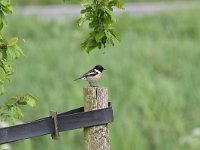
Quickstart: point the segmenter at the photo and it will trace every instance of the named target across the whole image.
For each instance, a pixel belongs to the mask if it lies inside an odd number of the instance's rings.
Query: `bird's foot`
[[[88,87],[99,87],[95,85],[94,85],[90,82]]]
[[[87,87],[99,87],[96,85],[90,85]]]

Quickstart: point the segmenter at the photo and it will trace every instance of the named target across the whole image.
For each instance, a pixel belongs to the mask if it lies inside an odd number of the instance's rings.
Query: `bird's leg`
[[[89,86],[92,87],[98,87],[92,84],[94,82],[89,82]]]
[[[92,82],[89,82],[89,86],[92,87],[93,87]]]

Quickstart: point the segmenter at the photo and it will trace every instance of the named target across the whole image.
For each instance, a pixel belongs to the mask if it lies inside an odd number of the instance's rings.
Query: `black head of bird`
[[[96,65],[93,69],[95,69],[101,72],[103,72],[103,70],[107,70],[100,65]]]

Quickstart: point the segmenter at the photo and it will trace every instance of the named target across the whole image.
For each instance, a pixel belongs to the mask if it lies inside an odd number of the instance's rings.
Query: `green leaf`
[[[27,102],[22,100],[23,101],[18,101],[16,102],[20,105],[27,105]]]
[[[82,0],[80,3],[81,5],[87,8],[87,7],[91,6],[93,1],[89,0]]]
[[[10,0],[2,0],[4,1],[1,0],[1,4],[5,6],[9,6],[10,4]]]
[[[3,85],[0,85],[0,95],[6,94],[5,93],[6,91]]]
[[[79,27],[82,26],[83,23],[87,20],[85,16],[82,17],[77,20],[77,24]]]
[[[11,116],[7,116],[5,119],[8,123],[10,125],[14,125],[14,120]]]
[[[93,38],[92,38],[87,41],[87,45],[90,47],[96,47],[97,45],[97,43],[95,39]]]
[[[12,108],[11,106],[10,112],[11,116],[17,119],[24,117],[24,115],[19,107],[15,106],[13,106]]]
[[[94,20],[90,22],[89,25],[90,28],[94,28],[98,25],[96,21],[97,20]]]
[[[94,46],[89,46],[86,48],[86,52],[89,54],[92,50],[96,48],[98,45]]]
[[[11,14],[13,11],[13,9],[10,4],[10,0],[3,0],[5,1],[1,1],[0,5],[1,4],[0,6],[3,11],[8,14]]]
[[[91,13],[90,12],[92,11],[92,7],[91,6],[87,6],[84,10],[83,8],[80,13],[83,14],[87,12]]]
[[[98,32],[95,36],[95,40],[98,42],[105,36],[104,32]]]
[[[4,83],[6,79],[6,74],[3,68],[1,66],[0,69],[0,83]]]
[[[0,12],[0,30],[2,30],[3,26],[7,24],[4,13],[1,11]]]
[[[124,4],[124,2],[122,1],[117,1],[115,6],[118,8],[123,9],[125,9]]]
[[[88,54],[92,51],[92,50],[98,46],[98,44],[94,38],[90,38],[86,39],[81,45],[81,47],[84,51],[85,49]]]
[[[9,54],[12,58],[17,59],[22,55],[24,55],[23,50],[22,52],[21,48],[16,45],[14,46],[9,46],[8,48],[8,52]]]
[[[9,75],[11,75],[13,73],[13,69],[11,63],[5,59],[3,60],[2,61],[5,72]]]
[[[87,42],[85,41],[81,43],[81,50],[85,50],[87,46]]]
[[[14,100],[15,101],[19,98],[16,96],[11,96],[10,95],[9,100],[12,100],[13,101]],[[11,101],[9,101],[9,102],[10,102]]]
[[[4,59],[3,60],[7,59],[7,53],[6,49],[2,49],[2,56],[0,56]]]
[[[10,6],[3,6],[2,9],[5,13],[10,14],[12,14],[13,10],[14,9]]]
[[[31,94],[27,94],[25,97],[26,101],[29,106],[34,107],[36,104],[37,99],[33,96]]]
[[[109,29],[110,32],[115,38],[116,39],[119,41],[120,41],[120,37],[118,33],[115,29],[111,28],[113,29]]]
[[[8,45],[6,46],[15,46],[17,43],[18,42],[18,38],[16,37],[12,38],[8,40]]]
[[[107,8],[105,8],[106,12],[110,17],[113,22],[116,22],[116,18],[113,12]]]

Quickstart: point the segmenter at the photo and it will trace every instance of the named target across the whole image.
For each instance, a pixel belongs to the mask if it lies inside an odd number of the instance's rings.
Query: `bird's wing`
[[[94,76],[98,74],[99,73],[93,70],[95,69],[92,69],[90,70],[81,76],[81,77]]]
[[[74,80],[75,81],[79,79],[84,79],[88,77],[89,76],[94,76],[98,74],[99,73],[95,71],[92,69],[90,70],[84,74],[80,77]]]
[[[98,74],[98,73],[94,71],[95,72],[88,72],[86,75],[85,73],[86,78],[88,76],[94,76]]]

